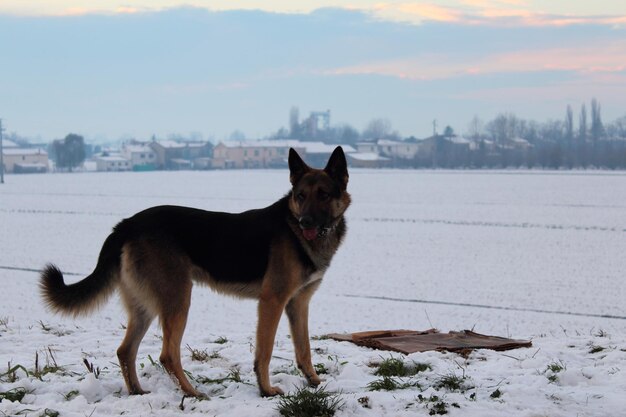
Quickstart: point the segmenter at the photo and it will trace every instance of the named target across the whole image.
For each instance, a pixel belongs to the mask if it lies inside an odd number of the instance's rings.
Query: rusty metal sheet
[[[361,332],[345,334],[328,334],[329,338],[340,341],[348,341],[359,345],[377,349],[394,351],[408,354],[433,350],[459,352],[465,352],[477,349],[489,349],[500,351],[532,346],[532,342],[528,340],[520,340],[480,334],[469,330],[457,331],[451,331],[447,333],[441,333],[435,329],[429,329],[424,331],[404,330],[382,330]]]

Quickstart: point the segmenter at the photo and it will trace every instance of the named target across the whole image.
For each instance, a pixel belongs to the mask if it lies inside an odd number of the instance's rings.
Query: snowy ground
[[[313,340],[314,362],[327,368],[326,389],[340,392],[345,405],[337,416],[427,416],[435,403],[418,400],[437,394],[451,416],[614,416],[626,414],[626,257],[626,174],[618,173],[387,171],[352,170],[350,187],[354,202],[348,213],[349,234],[311,304],[311,334],[391,328],[456,330],[473,329],[480,333],[533,340],[533,348],[501,352],[479,350],[464,358],[456,354],[429,352],[406,357],[328,340]],[[183,364],[210,401],[185,400],[181,411],[182,393],[152,360],[160,355],[160,331],[154,324],[139,350],[140,380],[149,395],[128,398],[114,353],[123,335],[124,314],[115,296],[93,316],[72,320],[47,313],[39,300],[36,270],[51,260],[72,274],[65,277],[72,282],[93,269],[101,244],[115,223],[139,210],[156,204],[178,204],[223,211],[240,211],[269,204],[288,191],[287,171],[233,171],[229,172],[177,172],[61,174],[9,176],[0,188],[0,394],[21,387],[28,391],[21,401],[1,401],[0,415],[50,415],[73,416],[146,415],[277,416],[276,399],[259,398],[252,366],[256,303],[221,297],[204,288],[196,288],[183,344],[217,355],[205,362],[192,361],[189,349],[184,351]],[[390,391],[369,391],[366,386],[375,379],[372,364],[391,356],[431,365],[431,369],[406,382],[419,382],[420,387]],[[272,382],[291,392],[305,383],[294,367],[292,346],[284,318],[278,333],[271,368]],[[435,389],[442,376],[465,377],[465,390]],[[202,377],[222,378],[237,370],[243,382],[201,383]],[[84,359],[101,370],[97,379],[86,370]],[[35,357],[40,373],[49,372],[37,379]]]

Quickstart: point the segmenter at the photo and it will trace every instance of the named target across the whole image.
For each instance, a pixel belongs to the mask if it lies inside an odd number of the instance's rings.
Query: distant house
[[[503,141],[502,142],[501,147],[504,148],[520,150],[527,150],[533,147],[533,145],[527,140],[522,138],[516,137],[517,138],[507,139]]]
[[[328,144],[321,142],[300,142],[300,145],[304,147],[306,162],[311,166],[321,168],[325,166],[332,153],[338,145],[336,144]],[[351,145],[340,145],[346,155],[357,152]]]
[[[213,150],[212,168],[223,169],[228,169],[286,167],[287,163],[289,148],[293,148],[304,157],[305,151],[303,144],[297,141],[283,140],[275,141],[234,141],[220,142]]]
[[[158,169],[167,169],[171,170],[188,169],[194,168],[194,159],[210,157],[212,148],[211,144],[207,142],[180,142],[165,140],[167,141],[155,141],[150,143],[151,148],[153,149],[156,155],[156,165]]]
[[[391,140],[382,139],[377,142],[378,148],[378,152],[382,155],[390,158],[405,159],[410,159],[414,158],[418,151],[419,146],[417,142],[413,142],[395,141]]]
[[[323,167],[334,150],[338,145],[326,144],[322,142],[313,142],[293,140],[267,140],[263,141],[235,141],[221,142],[214,148],[212,164],[212,168],[222,169],[235,168],[239,169],[248,168],[272,168],[287,167],[289,149],[292,148],[312,166]],[[351,153],[356,151],[350,146],[342,145],[345,153]]]
[[[128,171],[132,170],[131,162],[127,159],[119,155],[111,155],[107,156],[99,156],[95,157],[97,171],[105,171],[109,172],[120,171]]]
[[[377,142],[373,141],[374,142],[360,142],[355,144],[357,152],[364,153],[373,153],[378,154],[378,146]]]
[[[147,144],[126,144],[121,147],[120,155],[129,161],[130,161],[131,169],[135,171],[148,171],[156,169],[157,165],[157,155],[153,148]]]
[[[49,161],[47,152],[40,148],[25,148],[12,147],[3,149],[3,159],[5,172],[12,173],[33,173],[46,172],[48,171]],[[6,141],[3,141],[3,145],[5,145]]]
[[[2,138],[2,145],[3,149],[16,148],[20,147],[14,142],[10,140]]]
[[[418,152],[419,145],[415,142],[398,141],[385,139],[379,139],[378,141],[372,142],[360,142],[356,144],[356,150],[361,153],[376,153],[391,159],[411,159],[415,157]]]
[[[390,166],[391,159],[386,157],[381,156],[377,153],[373,152],[354,152],[346,155],[348,163],[351,167],[360,168],[380,168]]]

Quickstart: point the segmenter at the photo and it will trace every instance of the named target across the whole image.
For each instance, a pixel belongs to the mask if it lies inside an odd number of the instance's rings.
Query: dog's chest
[[[314,272],[308,274],[304,276],[303,282],[303,286],[305,286],[318,281],[321,281],[324,275],[325,271],[325,269],[323,270],[318,270]]]

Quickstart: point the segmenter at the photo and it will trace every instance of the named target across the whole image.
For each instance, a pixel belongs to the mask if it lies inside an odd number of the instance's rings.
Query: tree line
[[[563,120],[549,120],[542,123],[521,119],[511,113],[500,114],[484,125],[476,116],[470,123],[466,137],[476,144],[474,150],[453,161],[445,160],[448,164],[465,166],[485,167],[572,168],[595,168],[626,169],[626,115],[605,125],[602,120],[600,103],[592,98],[589,112],[583,103],[576,118],[572,107],[567,105]]]
[[[520,118],[512,113],[502,113],[484,123],[477,115],[472,119],[462,135],[458,135],[451,126],[446,126],[441,134],[435,134],[425,140],[432,142],[428,153],[420,152],[412,159],[392,159],[393,166],[416,167],[476,168],[507,168],[511,167],[544,168],[589,168],[626,169],[626,115],[606,124],[602,120],[600,102],[593,98],[588,109],[584,102],[576,115],[570,104],[566,107],[563,119],[540,122]],[[282,128],[268,138],[273,139],[288,139],[311,140],[348,145],[381,139],[420,143],[414,136],[402,138],[387,119],[378,118],[370,121],[362,132],[347,124],[338,125],[321,130],[310,129],[308,118],[298,124],[297,108],[292,108],[290,115],[290,129]]]

